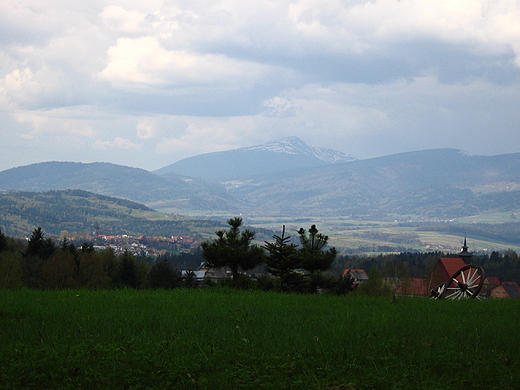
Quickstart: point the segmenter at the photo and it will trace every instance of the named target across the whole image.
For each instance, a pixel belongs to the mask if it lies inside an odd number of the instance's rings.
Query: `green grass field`
[[[290,295],[252,291],[217,289],[203,290],[144,291],[126,290],[98,291],[0,291],[0,389],[312,389],[335,390],[370,389],[513,389],[520,385],[520,300],[463,301],[436,301],[420,298],[398,298],[396,305],[387,298],[372,298],[355,295],[340,297],[313,295]]]

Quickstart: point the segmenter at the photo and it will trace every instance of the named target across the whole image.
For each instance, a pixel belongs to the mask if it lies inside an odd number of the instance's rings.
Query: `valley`
[[[520,210],[520,153],[492,156],[475,156],[456,149],[436,149],[404,153],[363,160],[331,150],[310,147],[295,137],[252,147],[191,157],[153,172],[107,163],[47,162],[0,171],[1,218],[0,228],[13,235],[26,234],[37,226],[41,226],[52,235],[64,231],[92,230],[96,223],[105,227],[107,234],[158,235],[200,235],[208,237],[230,217],[241,216],[247,225],[261,230],[260,243],[286,224],[293,231],[314,223],[331,238],[331,244],[345,251],[368,252],[393,251],[458,250],[462,239],[466,234],[473,251],[517,249],[520,245],[520,229],[516,217]],[[109,213],[117,202],[132,202],[136,204],[115,216]],[[69,193],[59,191],[85,191],[74,200]],[[67,208],[58,212],[52,211],[57,202]],[[190,228],[180,227],[180,220],[189,220]],[[51,198],[58,193],[61,200]]]

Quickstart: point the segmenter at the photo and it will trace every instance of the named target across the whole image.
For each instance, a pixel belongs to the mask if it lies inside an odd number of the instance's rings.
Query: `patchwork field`
[[[436,250],[448,253],[455,253],[460,251],[465,233],[468,233],[468,245],[472,252],[490,253],[494,250],[499,251],[505,251],[511,249],[520,251],[520,245],[495,238],[482,237],[472,233],[470,226],[477,223],[489,224],[490,228],[508,221],[509,216],[504,213],[498,213],[463,219],[458,222],[462,224],[457,233],[421,229],[416,226],[404,226],[398,221],[357,220],[345,217],[327,218],[301,218],[296,220],[278,219],[266,219],[256,218],[253,222],[245,221],[254,227],[268,229],[280,233],[282,225],[287,225],[289,234],[296,236],[296,232],[300,227],[308,228],[315,223],[319,230],[330,237],[330,245],[335,246],[341,253],[349,250],[361,248],[362,253],[371,253],[370,248],[374,248],[375,253],[394,251],[399,252],[413,250],[423,251]]]
[[[331,390],[374,389],[493,389],[516,388],[520,382],[520,302],[516,300],[460,301],[436,301],[419,298],[398,298],[396,305],[387,298],[371,298],[355,295],[340,297],[313,295],[297,295],[221,289],[204,290],[140,291],[135,290],[81,291],[0,291],[0,389],[314,389]]]

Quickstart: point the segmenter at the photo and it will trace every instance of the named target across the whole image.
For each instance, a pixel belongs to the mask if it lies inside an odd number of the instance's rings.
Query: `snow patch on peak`
[[[319,147],[316,148],[308,146],[303,140],[295,136],[287,137],[280,140],[250,147],[242,148],[243,151],[268,151],[278,153],[292,154],[297,155],[296,154],[313,156],[327,163],[331,163],[331,164],[350,161],[357,160],[354,156],[330,149]]]
[[[330,149],[318,147],[319,148],[315,148],[315,155],[319,158],[324,161],[332,164],[353,161],[357,160],[359,159],[350,154],[348,155],[344,153]]]
[[[242,150],[247,151],[269,151],[278,153],[297,154],[304,154],[313,155],[313,148],[310,147],[303,141],[297,137],[288,137],[277,141],[270,142],[263,144],[250,147],[243,148]]]
[[[473,156],[473,154],[464,150],[459,150],[458,153],[464,156]]]

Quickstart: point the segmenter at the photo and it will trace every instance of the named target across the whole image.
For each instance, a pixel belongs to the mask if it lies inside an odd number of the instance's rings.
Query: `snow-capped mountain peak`
[[[269,151],[271,152],[300,155],[306,155],[313,156],[327,163],[337,163],[357,160],[354,156],[343,153],[342,152],[326,148],[318,147],[310,147],[301,139],[295,136],[290,136],[277,141],[270,142],[255,146],[242,148],[241,151]]]

